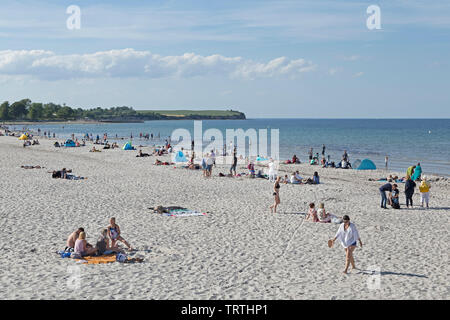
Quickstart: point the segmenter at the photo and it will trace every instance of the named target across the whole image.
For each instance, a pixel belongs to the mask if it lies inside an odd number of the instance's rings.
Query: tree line
[[[88,109],[76,108],[72,108],[64,104],[62,105],[51,103],[41,103],[33,102],[29,99],[23,99],[10,104],[7,100],[0,105],[0,120],[29,121],[59,121],[78,120],[82,119],[87,120],[144,119],[159,119],[161,115],[154,113],[148,113],[144,115],[140,114],[130,107],[122,106],[124,107],[100,108],[100,107]]]

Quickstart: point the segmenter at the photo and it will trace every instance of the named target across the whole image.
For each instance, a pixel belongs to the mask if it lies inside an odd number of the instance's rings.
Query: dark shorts
[[[350,245],[352,246],[356,246],[357,244],[356,240],[355,242]]]

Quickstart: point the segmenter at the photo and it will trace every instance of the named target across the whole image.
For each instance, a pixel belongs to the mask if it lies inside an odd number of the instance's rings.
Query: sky
[[[450,0],[390,0],[386,1],[320,0],[274,1],[256,0],[126,0],[97,1],[93,0],[1,0],[0,5],[0,101],[14,101],[27,98],[37,102],[54,102],[80,108],[129,106],[135,109],[230,109],[242,111],[251,118],[450,118]],[[368,28],[367,21],[373,22],[373,11],[366,12],[371,5],[379,6],[379,29]],[[72,11],[67,11],[73,4],[80,9],[79,29]]]

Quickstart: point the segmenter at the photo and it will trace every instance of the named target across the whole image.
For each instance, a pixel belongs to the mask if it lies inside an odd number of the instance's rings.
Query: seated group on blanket
[[[299,171],[296,171],[291,174],[290,179],[287,174],[282,181],[285,184],[291,183],[292,184],[320,184],[320,178],[318,174],[318,172],[314,172],[313,178],[309,178],[305,179],[300,176]]]
[[[103,229],[97,241],[95,246],[88,243],[86,239],[86,234],[83,227],[78,229],[71,234],[69,236],[66,243],[66,247],[64,251],[74,253],[70,256],[73,258],[80,258],[84,256],[89,256],[109,254],[123,251],[118,246],[118,241],[122,242],[131,250],[133,249],[124,238],[122,238],[119,226],[115,222],[115,218],[110,218],[110,224],[107,228]]]
[[[305,219],[313,222],[330,223],[330,222],[339,223],[341,222],[341,219],[330,213],[326,211],[324,207],[324,203],[320,203],[319,205],[319,209],[317,210],[316,211],[314,202],[309,204],[309,209],[308,214],[307,214]]]

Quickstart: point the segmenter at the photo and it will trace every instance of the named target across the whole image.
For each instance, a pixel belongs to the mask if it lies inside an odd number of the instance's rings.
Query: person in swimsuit
[[[343,215],[343,222],[340,226],[335,236],[332,240],[332,245],[338,238],[345,250],[346,254],[346,260],[344,272],[342,273],[347,274],[348,268],[351,263],[352,269],[356,269],[353,255],[353,251],[355,250],[357,245],[357,241],[359,241],[361,249],[363,245],[358,232],[355,225],[351,223],[348,215]]]
[[[280,204],[280,198],[279,194],[280,186],[280,182],[281,178],[279,177],[277,177],[275,182],[273,190],[274,190],[273,194],[274,198],[274,204],[270,206],[270,209],[272,213],[276,213],[277,206]]]
[[[131,252],[132,248],[125,239],[122,238],[120,234],[120,226],[115,223],[115,219],[114,217],[110,219],[110,225],[107,227],[108,231],[108,236],[111,240],[111,246],[112,248],[117,246],[117,241],[121,241],[122,242],[128,247]]]

